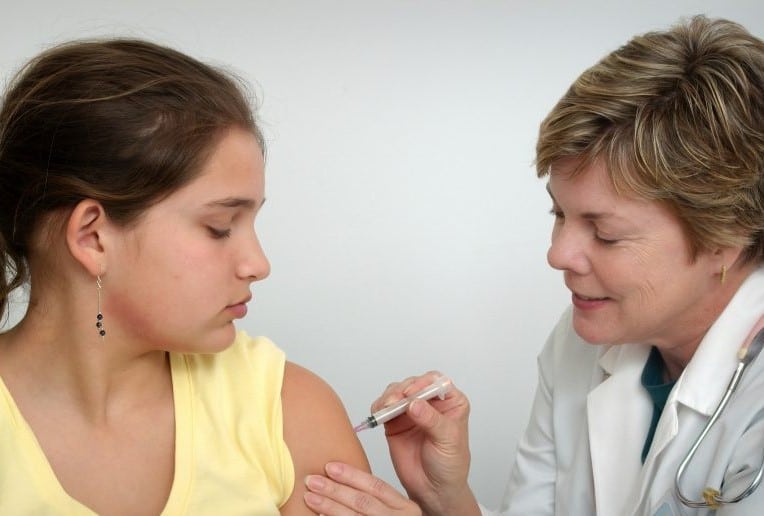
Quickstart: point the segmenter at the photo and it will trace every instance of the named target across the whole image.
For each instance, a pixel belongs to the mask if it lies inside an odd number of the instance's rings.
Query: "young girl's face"
[[[139,341],[152,349],[198,352],[215,352],[231,344],[235,334],[233,320],[244,317],[250,298],[250,283],[267,277],[270,267],[257,238],[254,226],[255,218],[264,201],[264,166],[262,152],[254,136],[245,130],[232,129],[220,142],[196,179],[146,211],[137,226],[122,231],[108,260],[108,268],[103,278],[103,302],[104,323],[109,336],[121,336]]]

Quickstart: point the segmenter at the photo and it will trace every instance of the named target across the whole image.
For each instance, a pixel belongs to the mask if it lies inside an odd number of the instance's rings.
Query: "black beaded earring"
[[[98,332],[102,339],[104,338],[106,333],[103,324],[103,316],[101,310],[101,296],[102,282],[100,276],[97,276],[98,305],[97,306],[98,309],[96,326],[98,330]]]

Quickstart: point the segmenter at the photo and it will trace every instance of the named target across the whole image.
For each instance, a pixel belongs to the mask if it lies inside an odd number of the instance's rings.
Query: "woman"
[[[572,293],[572,307],[565,312],[539,357],[539,383],[529,425],[521,440],[502,510],[510,514],[610,515],[698,513],[682,504],[674,484],[677,469],[719,402],[736,367],[738,351],[764,324],[764,43],[733,22],[696,17],[669,30],[638,36],[581,75],[542,123],[537,148],[538,175],[547,178],[555,222],[548,257],[549,265],[564,272],[565,283]],[[342,514],[342,505],[366,514],[480,514],[468,485],[467,400],[458,390],[444,401],[412,403],[408,415],[387,425],[386,433],[396,470],[415,505],[371,477],[344,464],[331,464],[326,477],[308,477],[312,506],[325,514]],[[685,497],[712,505],[700,513],[713,512],[718,500],[703,487],[718,487],[727,499],[743,492],[758,472],[764,456],[764,357],[753,362],[720,420],[713,426],[679,484]],[[764,503],[764,488],[741,501],[718,509],[717,514],[760,514]],[[374,406],[374,410],[422,386],[428,376],[393,385]]]
[[[269,340],[235,332],[234,321],[246,315],[251,283],[266,278],[270,269],[254,230],[254,220],[264,201],[263,140],[242,90],[234,78],[169,48],[142,41],[116,40],[65,43],[33,59],[11,83],[0,112],[0,270],[0,313],[6,307],[9,292],[29,280],[29,308],[23,319],[0,337],[0,514],[312,514],[303,502],[303,476],[320,471],[327,460],[341,458],[365,470],[369,466],[339,400],[322,380],[291,362]]]

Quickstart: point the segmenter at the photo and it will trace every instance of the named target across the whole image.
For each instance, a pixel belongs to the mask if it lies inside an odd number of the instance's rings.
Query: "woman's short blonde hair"
[[[606,164],[616,189],[620,192],[666,203],[677,215],[686,229],[693,254],[725,247],[743,246],[745,260],[764,261],[764,43],[736,23],[696,16],[663,32],[652,32],[636,37],[584,72],[573,84],[541,124],[536,153],[537,174],[543,178],[560,159],[580,158],[579,171],[600,158]]]

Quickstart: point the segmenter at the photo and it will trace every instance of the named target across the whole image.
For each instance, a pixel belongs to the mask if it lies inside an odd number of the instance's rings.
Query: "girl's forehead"
[[[259,206],[264,200],[264,165],[262,153],[256,139],[251,133],[243,131],[230,131],[220,142],[194,179],[166,198],[167,201],[189,202],[202,206],[216,206],[252,204]]]

